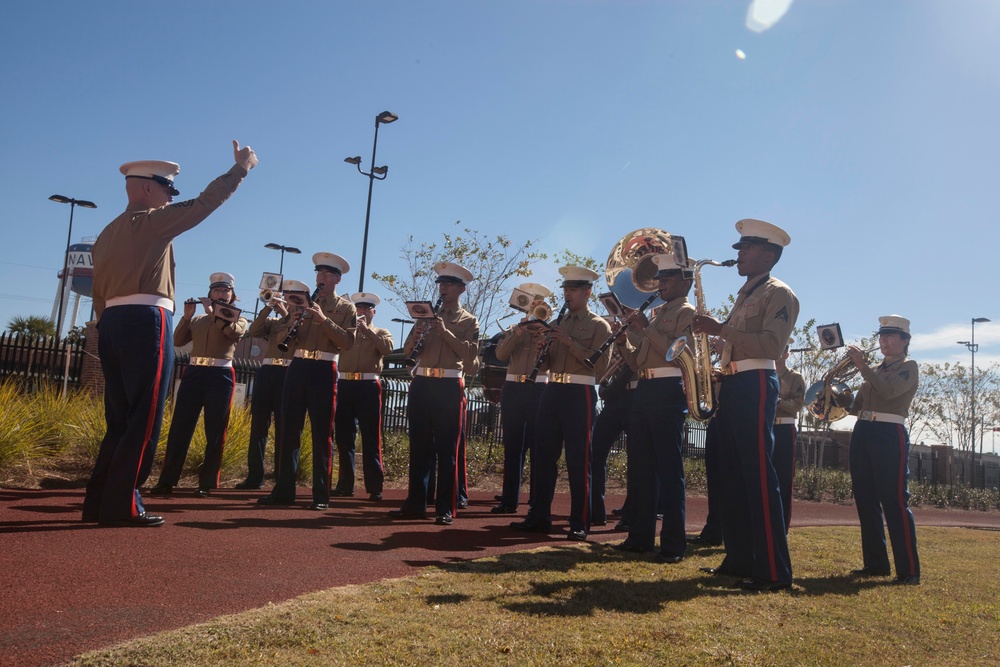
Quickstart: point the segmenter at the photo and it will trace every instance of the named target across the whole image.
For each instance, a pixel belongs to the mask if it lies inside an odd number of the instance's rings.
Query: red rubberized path
[[[402,504],[404,491],[387,491],[383,503],[372,503],[364,496],[332,499],[328,512],[312,512],[305,507],[265,508],[253,503],[262,492],[218,490],[208,499],[196,499],[191,490],[179,489],[170,497],[146,497],[149,512],[165,516],[167,524],[157,528],[108,528],[80,522],[83,490],[0,490],[0,666],[31,667],[61,663],[81,652],[289,599],[310,591],[409,575],[425,566],[475,558],[565,541],[568,494],[557,494],[553,507],[555,530],[550,536],[512,532],[507,523],[524,515],[491,515],[492,494],[474,492],[469,509],[459,512],[452,527],[438,527],[431,521],[392,521],[385,512]],[[1000,512],[964,512],[915,508],[917,526],[944,525],[1000,529]],[[798,501],[793,507],[793,526],[857,524],[854,507]],[[696,532],[705,520],[705,498],[688,498],[688,529]],[[625,535],[613,532],[612,523],[592,530],[592,541],[618,541]],[[608,498],[608,508],[620,506],[621,496]],[[299,498],[308,498],[308,492],[300,488]]]

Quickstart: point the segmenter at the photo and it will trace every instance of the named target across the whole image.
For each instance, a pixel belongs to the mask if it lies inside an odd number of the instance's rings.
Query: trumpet
[[[671,362],[676,361],[681,370],[690,416],[697,421],[704,422],[709,420],[717,407],[712,385],[714,370],[711,359],[709,336],[705,334],[692,334],[694,353],[687,348],[687,336],[681,336],[672,343],[666,355],[666,360]],[[700,273],[704,265],[731,267],[736,264],[736,260],[717,261],[705,259],[696,261],[694,271],[694,288],[696,300],[696,312],[700,315],[707,313]]]
[[[261,290],[258,297],[260,301],[264,303],[266,306],[273,307],[275,303],[287,303],[286,301],[277,290],[266,288]]]
[[[823,379],[812,384],[807,391],[805,397],[806,408],[807,412],[817,419],[824,422],[833,422],[842,419],[848,415],[853,401],[853,393],[847,383],[851,380],[860,372],[849,356],[845,356],[824,375]],[[866,358],[879,348],[872,348],[863,351]]]
[[[403,365],[408,368],[412,368],[416,366],[422,349],[428,328],[426,326],[420,333],[409,356],[403,361]],[[443,301],[443,297],[439,296],[432,308],[432,312],[435,316]]]
[[[298,331],[307,311],[304,307],[298,314],[295,321],[289,330],[286,336],[277,346],[280,351],[284,352],[288,351],[290,345],[293,340],[298,334]],[[318,297],[322,286],[318,286],[309,298],[310,306]]]
[[[604,353],[625,330],[629,326],[623,321],[613,330],[611,334],[594,353],[583,362],[590,368],[594,368],[596,364]],[[659,296],[658,290],[651,295],[639,306],[638,311],[641,312],[650,306]]]
[[[529,316],[536,321],[547,321],[552,317],[553,311],[550,305],[543,300],[539,299],[534,302],[528,312]]]
[[[540,349],[534,366],[527,378],[528,381],[534,382],[539,374],[541,365],[546,361],[552,341],[551,332],[546,338]],[[564,302],[554,323],[555,327],[560,324],[568,308],[568,303]]]

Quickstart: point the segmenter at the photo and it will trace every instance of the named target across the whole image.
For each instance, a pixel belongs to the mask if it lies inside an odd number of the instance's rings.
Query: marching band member
[[[540,325],[533,326],[530,306],[520,324],[512,327],[503,335],[497,346],[495,354],[499,361],[507,361],[507,375],[501,390],[500,402],[504,453],[503,478],[499,504],[491,509],[491,513],[516,513],[518,507],[525,459],[530,453],[531,469],[529,473],[529,486],[528,503],[530,507],[533,502],[535,490],[534,471],[538,465],[534,447],[535,421],[540,395],[548,379],[548,372],[539,372],[534,382],[528,379],[535,365],[538,354],[538,346],[544,331]],[[544,285],[533,283],[523,283],[517,288],[541,302],[553,293]]]
[[[459,299],[473,277],[467,269],[455,263],[440,261],[434,265],[441,304],[435,316],[413,327],[404,345],[405,354],[417,356],[417,364],[413,371],[414,376],[409,388],[407,407],[410,446],[408,495],[401,508],[388,512],[391,518],[401,519],[424,518],[426,514],[430,471],[436,456],[437,466],[435,504],[437,525],[451,525],[456,510],[457,498],[459,445],[465,422],[464,369],[472,367],[478,355],[479,323],[473,315],[461,307]]]
[[[918,387],[918,364],[907,357],[910,338],[910,321],[898,315],[879,317],[879,347],[885,360],[875,369],[866,363],[864,352],[855,346],[850,346],[847,353],[864,378],[850,413],[857,416],[850,443],[850,470],[855,501],[861,527],[863,567],[853,573],[862,576],[887,576],[891,574],[883,527],[883,513],[891,541],[897,583],[915,585],[920,584],[920,570],[913,514],[908,506],[908,459],[910,443],[905,423],[910,405]]]
[[[286,371],[293,357],[293,349],[289,347],[282,351],[278,346],[286,337],[301,307],[291,306],[291,313],[283,300],[271,298],[248,328],[245,338],[262,338],[267,341],[266,355],[259,370],[255,374],[251,399],[251,423],[248,447],[248,474],[246,479],[236,485],[236,489],[261,489],[264,483],[266,446],[273,415],[275,439],[273,454],[273,462],[275,473],[279,467],[280,441],[282,422],[280,406]],[[282,282],[285,290],[308,293],[308,287],[300,281],[288,280]],[[272,312],[278,313],[279,318],[270,318]]]
[[[350,300],[336,293],[336,287],[350,266],[342,257],[328,252],[318,252],[312,256],[316,272],[316,288],[290,342],[295,345],[294,357],[286,372],[281,404],[282,424],[277,481],[271,493],[256,500],[260,505],[294,505],[299,454],[306,413],[309,415],[312,440],[312,502],[310,509],[320,511],[328,509],[332,474],[332,433],[335,414],[339,354],[354,345],[356,333],[356,308]]]
[[[686,552],[686,493],[682,453],[684,423],[688,412],[680,368],[664,359],[672,343],[681,336],[689,336],[695,309],[687,300],[693,279],[693,270],[678,267],[672,254],[659,254],[652,257],[656,265],[659,296],[664,301],[650,321],[641,311],[632,312],[625,321],[641,333],[638,346],[628,345],[626,353],[638,370],[638,386],[635,391],[629,436],[630,468],[634,470],[636,488],[628,493],[634,498],[628,537],[617,549],[639,553],[654,550],[657,512],[662,508],[663,514],[658,561],[671,564],[681,562]]]
[[[230,273],[212,273],[208,298],[200,300],[207,315],[194,316],[198,300],[192,299],[185,302],[183,315],[174,333],[174,346],[179,347],[192,343],[192,349],[188,367],[184,368],[175,399],[173,416],[167,440],[164,462],[158,482],[149,492],[155,494],[170,494],[179,481],[199,416],[203,409],[206,440],[204,461],[200,469],[197,496],[206,498],[218,485],[226,434],[236,380],[233,359],[236,347],[247,328],[247,319],[227,317],[226,306],[237,301],[234,278]]]
[[[82,517],[84,521],[113,525],[144,527],[163,525],[163,517],[147,514],[138,489],[148,478],[159,437],[168,384],[173,368],[172,323],[175,289],[172,239],[199,224],[232,195],[259,160],[249,146],[240,149],[237,141],[233,142],[235,166],[211,183],[196,199],[168,206],[178,192],[172,180],[179,171],[177,163],[160,161],[131,162],[122,165],[128,200],[127,209],[103,230],[92,249],[94,268],[93,305],[99,320],[99,352],[105,384],[105,411],[107,427],[87,488]]]
[[[720,337],[724,343],[721,361],[722,373],[718,410],[714,417],[718,438],[719,459],[723,462],[720,487],[723,491],[722,521],[726,558],[714,573],[748,577],[739,583],[744,589],[754,591],[774,591],[791,588],[792,572],[784,528],[785,522],[777,476],[772,462],[774,418],[779,390],[775,362],[783,353],[799,312],[798,300],[787,285],[769,274],[790,241],[788,234],[777,226],[760,220],[742,219],[735,224],[742,237],[733,247],[738,250],[738,274],[747,278],[726,321],[720,322],[707,315],[695,315],[692,326],[694,332]]]
[[[356,343],[340,357],[335,424],[335,442],[338,453],[338,480],[332,496],[353,496],[355,481],[355,439],[357,431],[361,432],[363,459],[363,477],[366,491],[371,500],[381,500],[384,480],[381,439],[382,413],[382,387],[380,377],[383,366],[383,358],[393,350],[394,343],[391,334],[387,329],[376,327],[373,321],[380,298],[372,293],[360,292],[350,295],[358,314]]]
[[[613,444],[626,433],[627,483],[633,481],[634,471],[629,457],[631,450],[631,437],[629,433],[629,424],[637,381],[630,361],[623,352],[627,345],[626,341],[637,336],[634,330],[626,326],[613,344],[609,366],[598,380],[598,394],[602,401],[602,407],[595,420],[592,439],[591,525],[607,525],[607,511],[605,500],[608,468],[607,464]],[[631,519],[634,500],[633,492],[634,484],[627,485],[627,495],[621,510],[621,519],[615,527],[616,530],[626,530]]]
[[[774,426],[774,447],[772,459],[778,479],[785,519],[785,529],[786,535],[790,526],[795,464],[795,452],[797,436],[797,416],[804,406],[806,386],[803,376],[795,370],[788,368],[787,362],[791,340],[776,363],[780,387]]]
[[[595,387],[597,374],[603,372],[611,354],[607,349],[591,369],[585,361],[598,350],[611,333],[610,325],[602,318],[589,310],[588,302],[597,273],[584,267],[566,266],[560,269],[567,314],[558,324],[553,324],[549,333],[549,380],[542,393],[536,418],[535,445],[538,452],[538,468],[534,473],[536,484],[535,501],[524,520],[511,523],[513,530],[547,533],[551,527],[551,506],[555,490],[557,464],[565,444],[567,469],[571,493],[571,509],[568,539],[586,541],[590,525],[591,441],[597,395]]]

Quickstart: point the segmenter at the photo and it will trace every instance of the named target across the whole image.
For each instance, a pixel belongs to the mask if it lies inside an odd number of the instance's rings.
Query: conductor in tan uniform
[[[172,180],[180,172],[177,163],[161,161],[142,161],[123,164],[120,170],[126,177],[127,209],[104,229],[92,249],[94,268],[93,301],[98,321],[99,351],[105,383],[105,411],[107,427],[87,488],[82,520],[122,526],[159,526],[164,518],[146,513],[138,488],[148,479],[160,432],[165,399],[173,365],[173,317],[175,292],[173,238],[199,224],[231,196],[258,161],[250,147],[241,148],[233,141],[235,166],[211,183],[196,199],[170,204],[179,193]]]

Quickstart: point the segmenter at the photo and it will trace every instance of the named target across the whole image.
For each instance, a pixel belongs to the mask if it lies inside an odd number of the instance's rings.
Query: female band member
[[[246,319],[234,316],[239,310],[226,307],[236,301],[233,275],[221,273],[212,273],[208,298],[201,301],[207,314],[194,317],[197,300],[191,299],[185,302],[183,315],[174,333],[174,345],[178,347],[192,343],[190,362],[184,370],[174,401],[174,410],[167,441],[164,464],[157,484],[149,493],[169,494],[178,483],[199,416],[203,408],[206,439],[205,459],[199,474],[198,497],[208,497],[210,490],[218,487],[224,444],[235,383],[233,360],[236,345],[245,332],[248,324]]]
[[[908,506],[908,471],[909,437],[904,422],[918,385],[918,364],[907,358],[910,336],[908,320],[895,314],[879,318],[879,345],[884,361],[874,369],[866,363],[864,352],[856,346],[849,347],[847,353],[864,378],[851,411],[858,417],[850,442],[850,470],[856,506],[861,527],[863,567],[853,573],[859,576],[889,576],[891,572],[883,527],[883,512],[892,545],[897,583],[913,585],[919,584],[920,572],[913,515]]]

